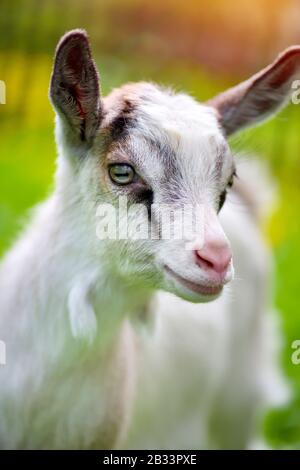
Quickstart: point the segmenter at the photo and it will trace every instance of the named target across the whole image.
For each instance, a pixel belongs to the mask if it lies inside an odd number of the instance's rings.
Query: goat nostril
[[[200,255],[198,251],[195,252],[196,256],[196,262],[201,268],[208,269],[214,269],[214,263],[207,259],[206,259]]]
[[[210,270],[214,271],[219,274],[223,274],[228,268],[230,264],[231,260],[231,254],[229,251],[221,253],[214,254],[209,252],[199,250],[195,251],[196,258],[196,262],[199,267],[205,270]]]

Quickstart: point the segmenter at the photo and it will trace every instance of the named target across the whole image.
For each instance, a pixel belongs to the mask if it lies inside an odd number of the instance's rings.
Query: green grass
[[[267,240],[274,252],[276,271],[276,288],[274,294],[274,301],[281,314],[285,343],[282,359],[282,365],[293,387],[294,399],[285,409],[271,412],[265,422],[264,429],[271,445],[282,447],[300,447],[300,366],[293,365],[291,361],[291,343],[300,337],[300,284],[299,280],[300,250],[299,239],[300,235],[299,218],[300,196],[299,180],[300,172],[300,134],[299,129],[300,107],[291,106],[277,118],[261,127],[243,134],[233,145],[239,149],[254,151],[267,161],[278,186],[280,201],[273,215],[264,228]],[[55,168],[55,150],[53,134],[53,114],[47,100],[48,79],[51,65],[50,57],[36,57],[31,59],[32,75],[24,102],[16,92],[18,83],[26,68],[26,57],[15,57],[4,78],[8,87],[8,105],[0,107],[0,125],[1,129],[0,150],[0,254],[11,244],[18,232],[28,209],[47,195],[52,186],[53,173]],[[158,58],[154,64],[145,63],[141,57],[128,60],[120,57],[113,60],[104,56],[99,62],[104,92],[128,80],[136,80],[149,79],[167,84],[172,84],[178,89],[185,89],[200,99],[205,99],[232,82],[232,79],[214,80],[198,68],[186,63],[165,63]]]

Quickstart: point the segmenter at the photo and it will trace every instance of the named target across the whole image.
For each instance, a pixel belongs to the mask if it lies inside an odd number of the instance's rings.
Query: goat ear
[[[246,81],[224,92],[207,102],[207,104],[213,107],[217,110],[220,123],[227,136],[241,129],[255,124],[269,117],[283,106],[291,96],[293,90],[291,85],[295,79],[299,78],[300,70],[300,46],[293,46],[285,51],[270,65]]]
[[[101,105],[99,93],[99,79],[95,64],[92,57],[89,41],[86,32],[82,30],[73,30],[63,36],[57,47],[50,87],[50,98],[57,113],[63,120],[77,140],[90,142],[94,136],[99,125],[101,114]]]

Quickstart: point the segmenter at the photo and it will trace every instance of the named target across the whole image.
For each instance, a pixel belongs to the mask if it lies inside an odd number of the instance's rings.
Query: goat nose
[[[211,242],[204,245],[200,250],[196,250],[196,261],[198,265],[203,269],[207,271],[211,271],[220,275],[225,274],[229,267],[232,258],[232,254],[229,245],[224,243]]]

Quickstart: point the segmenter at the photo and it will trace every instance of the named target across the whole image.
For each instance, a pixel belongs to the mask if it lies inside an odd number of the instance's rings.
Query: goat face
[[[128,269],[131,276],[142,273],[162,287],[183,296],[197,300],[210,299],[219,294],[224,284],[229,281],[232,274],[231,254],[229,244],[218,220],[217,215],[224,201],[227,187],[232,181],[234,170],[233,159],[219,126],[213,109],[197,104],[191,97],[176,94],[147,83],[141,83],[126,86],[115,91],[103,101],[104,117],[95,145],[97,155],[102,144],[104,135],[108,135],[109,139],[101,164],[101,188],[116,205],[119,196],[126,198],[129,208],[128,226],[129,240],[122,242],[126,250],[126,260],[122,260],[121,269]],[[136,226],[137,219],[143,233],[130,232],[131,222]],[[132,211],[134,205],[138,212]]]
[[[297,70],[290,65],[299,62],[299,48],[292,49],[271,66],[253,78],[204,105],[200,105],[190,97],[172,92],[147,83],[127,85],[114,91],[107,98],[100,98],[98,78],[86,34],[77,30],[66,35],[58,46],[51,84],[51,98],[58,116],[58,141],[64,148],[64,158],[68,159],[76,170],[73,174],[74,180],[79,179],[84,198],[93,208],[99,203],[116,209],[106,221],[116,228],[115,235],[99,243],[100,256],[123,277],[135,283],[166,289],[192,301],[206,301],[216,298],[233,275],[232,258],[229,244],[217,217],[225,200],[227,188],[231,185],[235,174],[235,164],[225,136],[264,117],[280,106],[288,91],[288,83]],[[274,87],[274,75],[276,79],[277,93],[266,93],[267,86]],[[126,223],[120,207],[120,200],[126,201]],[[132,225],[137,229],[137,225],[144,229],[131,232]],[[92,223],[90,229],[95,231]]]

